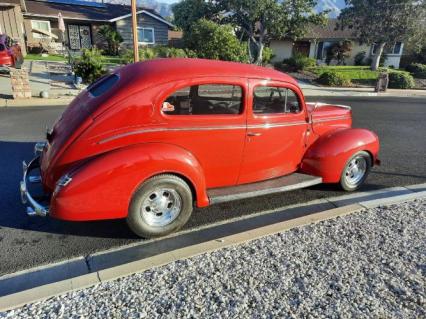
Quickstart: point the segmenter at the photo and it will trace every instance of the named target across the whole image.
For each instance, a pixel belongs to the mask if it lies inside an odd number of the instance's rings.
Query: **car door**
[[[158,87],[159,91],[166,92],[160,96],[158,103],[160,110],[161,121],[165,123],[168,129],[166,135],[162,135],[166,142],[182,147],[192,153],[200,163],[204,172],[207,188],[221,187],[235,185],[238,178],[244,146],[246,130],[246,95],[247,79],[227,77],[208,77],[181,81],[162,87]]]
[[[249,91],[246,141],[238,183],[241,184],[264,180],[289,174],[296,171],[304,153],[306,133],[309,125],[303,98],[299,89],[294,84],[252,79],[249,83]]]

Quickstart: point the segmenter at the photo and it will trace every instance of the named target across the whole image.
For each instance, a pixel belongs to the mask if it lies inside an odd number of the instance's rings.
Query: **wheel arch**
[[[175,145],[162,143],[145,143],[125,147],[103,154],[92,159],[71,173],[72,181],[59,192],[54,194],[51,200],[52,216],[63,220],[91,220],[121,218],[127,217],[129,204],[134,193],[138,187],[151,177],[162,174],[173,174],[183,179],[188,185],[193,193],[198,207],[203,207],[209,205],[203,169],[200,164],[192,153]]]
[[[365,151],[371,156],[372,164],[379,162],[377,157],[380,147],[378,137],[375,133],[365,129],[355,129],[349,128],[336,130],[327,133],[319,137],[308,149],[305,153],[300,168],[301,172],[322,177],[325,183],[338,183],[341,173],[347,160],[355,153],[359,151]]]

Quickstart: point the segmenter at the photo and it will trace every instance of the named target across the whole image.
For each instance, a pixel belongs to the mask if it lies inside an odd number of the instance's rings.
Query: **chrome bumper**
[[[46,217],[49,213],[49,208],[36,201],[33,197],[29,192],[27,186],[27,182],[34,183],[41,183],[41,176],[28,176],[31,171],[40,167],[39,160],[39,156],[37,156],[27,164],[24,160],[23,163],[23,179],[20,183],[21,202],[25,205],[27,205],[26,212],[28,216],[39,216]]]

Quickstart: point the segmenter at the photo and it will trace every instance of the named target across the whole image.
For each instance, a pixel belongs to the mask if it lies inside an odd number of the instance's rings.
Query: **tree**
[[[223,21],[235,25],[241,33],[242,39],[247,39],[250,58],[252,62],[259,64],[262,62],[263,51],[265,44],[272,38],[283,38],[287,37],[295,39],[302,37],[305,33],[307,29],[307,25],[322,24],[326,22],[326,12],[320,13],[315,13],[314,8],[318,2],[314,0],[289,0],[285,1],[269,0],[225,0],[223,1],[218,1],[217,5],[221,7],[222,11],[227,13],[223,15]]]
[[[197,0],[183,0],[172,6],[172,9],[174,17],[174,24],[185,32],[190,31],[191,25],[200,19],[205,18],[217,22],[219,14],[221,7],[217,6],[213,1]]]
[[[347,40],[343,40],[345,41],[340,41],[332,44],[331,46],[327,48],[326,55],[326,64],[329,65],[333,59],[337,61],[337,65],[345,65],[345,58],[348,58],[352,49],[352,45],[351,41]]]
[[[365,0],[345,0],[347,7],[342,10],[339,16],[339,27],[343,28],[347,27],[352,28],[354,36],[358,38],[363,42],[369,44],[375,44],[376,51],[371,64],[372,70],[378,70],[380,59],[386,46],[391,46],[397,42],[407,41],[418,33],[424,25],[421,21],[424,21],[426,14],[426,2],[423,0],[419,1],[415,0],[381,0],[377,1]]]
[[[243,44],[235,37],[233,27],[230,25],[220,25],[212,21],[204,19],[201,19],[192,24],[190,31],[184,33],[184,42],[188,48],[194,50],[198,57],[203,58],[229,61],[248,62],[248,58],[246,46]]]
[[[108,49],[107,50],[108,54],[113,55],[118,55],[118,51],[120,43],[123,42],[123,38],[121,36],[118,31],[117,31],[110,25],[104,25],[99,28],[98,33],[107,44]]]

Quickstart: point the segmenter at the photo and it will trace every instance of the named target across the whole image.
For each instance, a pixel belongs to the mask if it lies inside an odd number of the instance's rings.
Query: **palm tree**
[[[118,55],[118,51],[120,43],[123,42],[123,38],[121,36],[118,31],[117,31],[110,25],[104,25],[99,28],[98,33],[103,39],[103,40],[107,42],[108,50],[108,54],[113,55]]]

